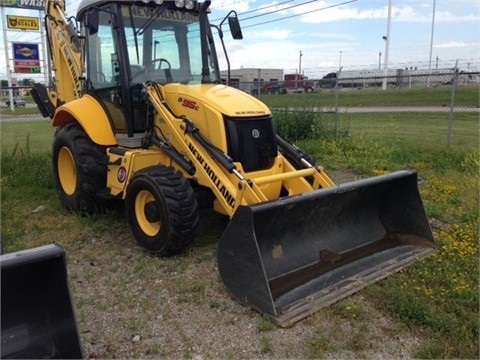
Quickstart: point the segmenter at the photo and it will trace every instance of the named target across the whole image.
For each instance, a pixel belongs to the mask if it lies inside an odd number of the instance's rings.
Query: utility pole
[[[429,56],[429,66],[427,80],[427,87],[431,86],[430,85],[430,74],[431,70],[432,52],[433,48],[434,30],[435,16],[436,0],[433,0],[432,22],[431,31],[430,53]]]
[[[303,55],[301,50],[300,49],[299,56],[299,73],[300,75],[302,70],[301,69],[302,57]]]
[[[297,89],[299,85],[299,80],[301,76],[301,67],[302,57],[303,55],[301,50],[300,49],[299,56],[299,67],[298,76],[296,77],[295,84],[295,89]]]
[[[389,59],[389,54],[390,34],[391,18],[392,6],[392,2],[393,1],[389,0],[388,6],[387,25],[387,31],[386,36],[382,36],[385,41],[385,47],[384,68],[384,77],[383,81],[382,88],[384,91],[387,87],[388,63]]]
[[[378,67],[379,71],[381,68],[381,59],[382,53],[383,52],[379,51],[379,63]]]

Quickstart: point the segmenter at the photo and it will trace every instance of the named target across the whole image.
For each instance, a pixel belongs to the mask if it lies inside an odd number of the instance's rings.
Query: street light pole
[[[339,54],[339,70],[342,66],[342,51],[340,51]]]
[[[378,67],[379,71],[381,68],[381,59],[382,53],[383,52],[379,51],[379,63]]]

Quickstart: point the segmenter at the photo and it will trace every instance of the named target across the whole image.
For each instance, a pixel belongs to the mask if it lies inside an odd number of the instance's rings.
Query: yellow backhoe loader
[[[136,240],[147,250],[162,256],[178,254],[193,242],[199,219],[199,208],[210,207],[231,219],[218,243],[218,269],[226,289],[236,300],[267,315],[278,325],[286,326],[402,268],[407,264],[434,251],[435,244],[417,187],[417,173],[412,170],[336,185],[312,158],[275,132],[275,120],[269,108],[256,98],[228,85],[229,79],[222,82],[214,39],[219,37],[228,63],[223,37],[225,23],[234,39],[242,39],[242,33],[236,12],[232,11],[217,25],[210,24],[208,17],[210,1],[116,0],[82,0],[76,17],[66,17],[64,0],[47,0],[45,21],[55,77],[55,88],[50,91],[36,84],[32,93],[42,114],[51,118],[56,131],[53,143],[53,174],[59,199],[65,208],[77,213],[101,210],[113,198],[124,200],[127,217]]]

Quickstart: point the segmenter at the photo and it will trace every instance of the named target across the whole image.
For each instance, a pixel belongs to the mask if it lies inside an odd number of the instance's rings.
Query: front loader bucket
[[[435,250],[435,243],[417,187],[417,175],[415,171],[400,171],[391,174],[348,183],[256,205],[240,207],[232,218],[221,237],[218,248],[218,265],[220,274],[226,288],[236,300],[267,315],[279,326],[288,326],[323,307],[333,303],[401,269],[409,263],[427,255]]]
[[[48,358],[59,358],[74,359],[83,357],[78,331],[73,310],[67,277],[64,248],[59,245],[54,244],[0,256],[1,274],[1,358],[33,359]]]

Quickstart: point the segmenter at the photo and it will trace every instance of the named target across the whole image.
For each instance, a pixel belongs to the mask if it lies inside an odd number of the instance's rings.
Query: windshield
[[[194,84],[201,82],[202,65],[200,32],[198,14],[174,8],[167,2],[157,7],[122,5],[122,14],[124,21],[131,80],[132,83],[141,83],[151,80],[163,84],[175,82]],[[210,54],[209,59],[210,76],[213,82],[218,82],[217,66],[214,54],[214,49],[209,48],[208,53]]]

